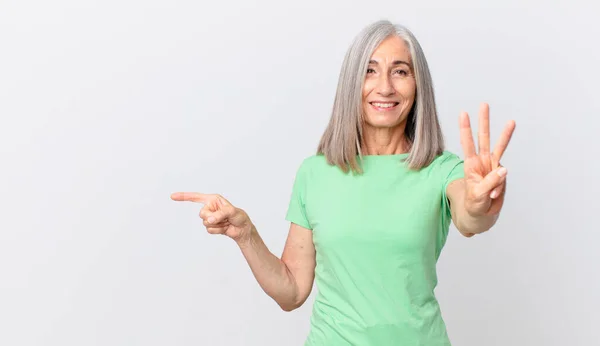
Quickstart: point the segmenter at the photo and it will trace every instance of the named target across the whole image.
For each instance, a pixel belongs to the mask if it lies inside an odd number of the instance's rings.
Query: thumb
[[[218,216],[222,218],[221,220],[227,220],[231,224],[235,226],[239,226],[243,224],[247,221],[247,217],[245,213],[240,209],[231,204],[228,200],[221,196],[217,198],[218,211],[216,212]]]
[[[209,213],[207,213],[206,218],[206,222],[210,224],[215,224],[220,223],[226,220],[230,216],[228,212],[231,204],[224,198],[222,196],[216,195],[214,200],[213,211]]]
[[[207,222],[211,224],[215,224],[223,222],[227,220],[231,221],[232,218],[235,218],[236,214],[236,208],[224,198],[220,196],[217,196],[216,203],[216,210],[207,218]]]
[[[480,197],[485,195],[489,195],[492,190],[500,185],[505,181],[507,173],[507,169],[501,166],[487,174],[481,182],[477,185],[475,193],[476,197]]]
[[[206,220],[209,224],[216,224],[221,223],[225,221],[231,216],[231,212],[227,210],[229,208],[225,208],[221,207],[219,209],[209,215]]]

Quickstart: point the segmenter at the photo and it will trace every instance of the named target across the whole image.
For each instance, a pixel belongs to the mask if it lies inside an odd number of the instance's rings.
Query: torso
[[[365,156],[363,175],[344,174],[339,168],[327,164],[323,156],[315,156],[305,160],[305,214],[313,234],[316,256],[315,281],[318,289],[311,319],[311,331],[306,344],[313,345],[450,345],[434,291],[437,284],[436,262],[445,243],[450,222],[450,216],[444,192],[451,171],[455,180],[462,172],[460,159],[447,151],[430,165],[419,171],[410,171],[401,160],[405,155]]]

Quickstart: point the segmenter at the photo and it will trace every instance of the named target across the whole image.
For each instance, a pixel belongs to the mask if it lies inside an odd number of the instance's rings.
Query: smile
[[[387,111],[395,109],[399,102],[370,102],[370,105],[378,111]]]

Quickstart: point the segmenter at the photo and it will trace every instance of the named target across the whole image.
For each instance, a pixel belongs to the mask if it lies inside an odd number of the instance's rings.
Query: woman
[[[315,279],[318,289],[312,312],[310,332],[305,345],[333,346],[338,345],[450,345],[434,290],[437,283],[436,263],[446,239],[451,219],[462,234],[468,237],[487,231],[496,222],[504,199],[507,170],[499,163],[516,125],[509,121],[495,149],[490,153],[488,106],[483,104],[480,111],[479,149],[476,153],[468,114],[460,115],[461,142],[464,152],[464,161],[444,149],[443,137],[438,121],[430,73],[420,45],[409,30],[386,21],[379,21],[365,28],[350,47],[343,63],[331,118],[319,145],[317,154],[305,159],[298,169],[286,218],[291,224],[281,260],[268,250],[247,214],[221,196],[196,193],[174,193],[171,198],[177,201],[191,201],[205,204],[200,214],[209,233],[227,235],[237,242],[261,288],[286,311],[294,310],[303,304],[311,292]]]

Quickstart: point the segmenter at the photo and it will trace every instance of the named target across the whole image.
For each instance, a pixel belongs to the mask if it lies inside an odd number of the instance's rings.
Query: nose
[[[379,79],[377,87],[377,93],[382,96],[386,97],[394,94],[395,90],[391,82],[390,78],[391,77],[386,74],[382,74],[380,78]]]

